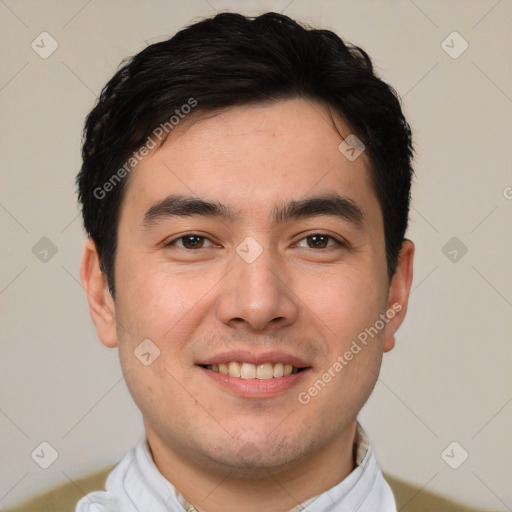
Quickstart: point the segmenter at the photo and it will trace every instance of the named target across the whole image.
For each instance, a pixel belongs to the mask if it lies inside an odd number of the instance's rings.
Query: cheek
[[[384,329],[373,329],[386,307],[386,286],[379,276],[369,271],[367,265],[364,272],[351,267],[332,274],[321,291],[317,289],[312,296],[311,307],[324,325],[329,353],[320,372],[319,379],[313,385],[319,389],[316,406],[328,420],[336,424],[336,416],[340,410],[357,411],[362,407],[375,385],[382,359],[382,342]],[[326,383],[324,392],[322,382]]]
[[[183,382],[183,360],[186,356],[185,348],[205,313],[204,309],[207,304],[205,293],[212,285],[202,279],[192,280],[179,275],[153,269],[143,268],[139,271],[132,267],[128,278],[117,287],[116,312],[118,323],[119,354],[128,389],[144,416],[157,422],[156,418],[170,414],[184,415],[189,398],[185,390],[176,382]],[[157,355],[150,364],[145,365],[140,347],[143,340],[150,340],[156,348],[151,345],[143,353],[150,352],[150,357]]]
[[[127,383],[134,398],[141,408],[151,408],[151,397],[146,397],[147,392],[155,397],[168,393],[170,389],[180,388],[175,379],[182,381],[189,368],[191,357],[188,346],[212,309],[215,285],[222,277],[222,273],[218,274],[213,270],[192,275],[177,271],[170,272],[158,265],[151,267],[144,265],[139,270],[131,268],[131,277],[118,287],[118,304],[115,309],[119,325],[118,332],[120,361],[127,378]],[[157,359],[147,368],[134,355],[142,341],[147,339],[154,343],[159,351]],[[182,397],[185,404],[187,396]]]
[[[174,339],[179,339],[190,327],[203,305],[206,292],[211,288],[211,278],[205,278],[204,274],[193,278],[183,275],[178,272],[170,272],[157,264],[152,268],[146,263],[138,266],[134,265],[127,267],[126,275],[130,277],[118,285],[118,296],[119,308],[116,304],[116,313],[120,321],[129,326],[129,337],[150,338],[158,344]]]
[[[307,298],[306,302],[309,308],[314,312],[320,326],[323,326],[326,336],[330,341],[332,351],[341,352],[362,332],[376,322],[386,303],[385,287],[378,285],[375,276],[346,267],[324,275],[320,284],[318,280],[305,281],[303,296]]]

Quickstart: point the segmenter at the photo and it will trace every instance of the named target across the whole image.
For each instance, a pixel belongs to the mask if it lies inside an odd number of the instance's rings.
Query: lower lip
[[[205,374],[220,386],[225,389],[244,398],[268,398],[279,394],[293,387],[303,380],[309,371],[309,367],[297,373],[277,378],[265,379],[244,379],[223,374],[198,366]]]

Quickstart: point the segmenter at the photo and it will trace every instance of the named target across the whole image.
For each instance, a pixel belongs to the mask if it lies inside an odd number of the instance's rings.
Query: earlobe
[[[402,244],[398,257],[397,267],[395,273],[392,278],[389,291],[386,315],[389,319],[386,329],[384,340],[384,353],[392,350],[395,344],[395,333],[403,322],[407,309],[413,274],[414,245],[412,241],[405,239]]]
[[[91,316],[96,328],[97,333],[100,340],[105,346],[112,348],[117,347],[117,338],[115,314],[115,304],[109,290],[107,280],[100,267],[100,262],[96,246],[93,240],[90,237],[85,244],[82,259],[80,273],[82,284],[85,290]]]

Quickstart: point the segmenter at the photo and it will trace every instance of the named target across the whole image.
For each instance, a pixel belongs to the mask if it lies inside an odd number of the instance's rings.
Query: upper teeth
[[[211,370],[222,374],[245,379],[265,379],[278,378],[298,372],[298,368],[288,364],[278,363],[266,363],[258,365],[242,362],[233,362],[208,365],[207,368]]]

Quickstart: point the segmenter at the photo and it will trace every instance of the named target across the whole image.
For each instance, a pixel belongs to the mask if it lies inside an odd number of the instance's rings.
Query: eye
[[[300,246],[303,241],[306,241],[307,247],[317,249],[324,249],[332,247],[337,245],[345,248],[345,244],[330,235],[320,233],[316,233],[307,236],[303,238],[299,241],[297,245]],[[331,241],[333,243],[328,243]],[[304,245],[301,246],[304,247]]]
[[[187,249],[200,249],[205,247],[205,242],[208,242],[213,247],[213,243],[207,238],[199,235],[191,234],[187,234],[170,241],[165,244],[165,247],[172,246],[176,246],[181,247]]]

